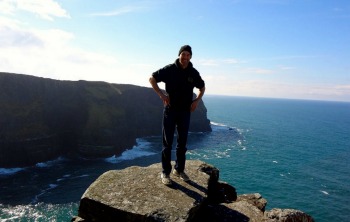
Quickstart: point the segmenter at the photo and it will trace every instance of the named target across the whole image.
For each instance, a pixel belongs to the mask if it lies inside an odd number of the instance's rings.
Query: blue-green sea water
[[[213,131],[209,133],[191,133],[189,137],[187,158],[203,160],[220,168],[220,180],[226,181],[236,188],[238,194],[251,193],[259,193],[268,200],[267,210],[274,208],[291,208],[301,210],[311,215],[318,222],[341,221],[350,221],[350,213],[348,203],[350,195],[350,103],[338,102],[291,100],[234,97],[212,96],[206,95],[204,99],[212,125]],[[121,156],[95,160],[79,159],[71,160],[63,157],[31,167],[10,169],[0,169],[0,221],[69,221],[77,212],[80,198],[88,186],[100,175],[107,170],[124,168],[133,165],[145,166],[159,162],[161,145],[159,136],[138,139],[136,145]]]

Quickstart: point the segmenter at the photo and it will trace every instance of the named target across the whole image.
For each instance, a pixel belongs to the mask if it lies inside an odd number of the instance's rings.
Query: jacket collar
[[[181,66],[180,61],[179,63],[179,58],[177,58],[174,64],[175,64],[177,68],[182,69]],[[191,69],[193,66],[191,62],[189,62],[188,67],[187,65],[186,69]]]

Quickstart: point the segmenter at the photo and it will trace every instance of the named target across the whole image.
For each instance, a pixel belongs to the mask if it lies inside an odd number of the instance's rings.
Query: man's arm
[[[202,98],[204,94],[205,90],[205,87],[203,87],[199,89],[199,92],[196,98],[197,99],[194,99],[191,105],[191,112],[195,111],[195,110],[197,107],[199,102]]]
[[[164,105],[169,105],[170,101],[168,96],[163,93],[163,92],[159,87],[156,80],[152,75],[149,80],[150,83],[152,87],[157,94],[162,100]]]

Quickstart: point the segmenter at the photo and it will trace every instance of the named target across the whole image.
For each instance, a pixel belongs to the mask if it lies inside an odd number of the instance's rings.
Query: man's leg
[[[162,152],[162,164],[163,172],[167,175],[171,174],[170,173],[172,168],[171,163],[171,153],[174,135],[175,129],[175,123],[174,112],[167,107],[165,107],[163,113],[163,118],[162,139],[162,147],[163,145]]]
[[[177,116],[177,138],[176,157],[177,157],[176,162],[175,168],[179,173],[184,172],[185,167],[186,155],[187,147],[186,149],[188,133],[190,121],[190,112],[179,112]]]

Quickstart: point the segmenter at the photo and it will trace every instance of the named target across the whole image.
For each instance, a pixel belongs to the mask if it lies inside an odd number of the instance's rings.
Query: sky
[[[206,84],[206,94],[217,95],[343,101],[350,102],[350,1],[346,0],[176,0],[152,0],[148,1],[124,0],[0,0],[0,72],[18,73],[60,80],[74,80],[101,81],[150,87],[148,80],[152,73],[177,59],[179,50],[182,45],[189,44],[192,48],[193,54],[191,62],[200,73]],[[165,88],[161,82],[160,87]]]

